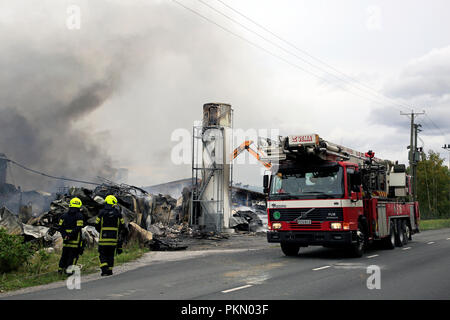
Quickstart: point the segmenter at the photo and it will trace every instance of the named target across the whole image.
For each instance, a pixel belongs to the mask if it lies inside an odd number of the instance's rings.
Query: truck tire
[[[358,228],[357,232],[356,237],[357,242],[351,246],[351,252],[354,257],[362,257],[366,248],[366,237],[364,232],[365,228],[364,230],[361,220],[358,224]]]
[[[396,244],[398,247],[402,247],[404,245],[405,237],[405,231],[402,226],[402,220],[398,220],[397,223],[397,229],[396,240]]]
[[[403,245],[407,245],[407,244],[411,238],[411,230],[409,226],[409,223],[405,220],[403,221],[402,222],[402,229],[404,233],[404,236]]]
[[[384,244],[386,249],[390,249],[391,250],[395,248],[396,240],[396,235],[394,223],[391,220],[390,225],[390,232],[389,236],[384,239]]]
[[[282,252],[287,256],[297,256],[299,252],[300,246],[298,245],[289,243],[281,242],[280,244]]]

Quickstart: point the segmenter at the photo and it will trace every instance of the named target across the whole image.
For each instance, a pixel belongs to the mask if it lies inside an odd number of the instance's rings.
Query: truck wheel
[[[358,257],[362,257],[364,253],[366,246],[366,241],[363,227],[362,226],[361,222],[359,222],[358,225],[358,229],[356,235],[356,239],[357,241],[354,245],[353,243],[351,249],[353,256]]]
[[[390,233],[388,237],[384,239],[386,249],[395,249],[396,239],[395,227],[393,222],[391,222],[390,225]]]
[[[408,221],[403,221],[402,224],[402,229],[404,233],[404,238],[403,245],[406,245],[409,241],[411,238],[411,231],[408,223],[406,222]]]
[[[402,226],[402,222],[403,221],[399,220],[397,222],[397,231],[396,240],[396,244],[398,247],[402,247],[404,243],[405,239],[405,231]]]
[[[281,244],[280,242],[282,252],[287,256],[297,256],[299,251],[300,246],[298,245],[287,243],[282,242]]]

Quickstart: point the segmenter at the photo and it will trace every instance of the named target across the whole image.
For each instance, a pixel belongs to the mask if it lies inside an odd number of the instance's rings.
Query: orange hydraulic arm
[[[235,149],[232,155],[232,159],[230,160],[233,160],[239,156],[244,150],[246,150],[260,162],[267,168],[269,169],[272,167],[271,163],[267,162],[261,160],[261,158],[260,154],[251,148],[250,145],[254,142],[251,140],[247,140],[249,141],[244,141],[240,146]]]

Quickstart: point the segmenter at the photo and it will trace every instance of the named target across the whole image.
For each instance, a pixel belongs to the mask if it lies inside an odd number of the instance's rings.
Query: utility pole
[[[413,109],[410,113],[406,113],[400,112],[401,115],[405,115],[410,116],[411,120],[410,144],[408,148],[409,150],[409,160],[410,172],[412,179],[412,192],[411,201],[415,202],[417,198],[417,162],[419,161],[419,157],[417,157],[417,134],[420,125],[415,125],[415,116],[421,115],[425,114],[425,111],[421,112],[416,112],[415,113]]]
[[[450,144],[446,144],[448,145],[444,145],[442,148],[445,150],[449,151],[449,164],[448,166],[450,171]],[[450,198],[450,187],[449,189],[449,200]]]
[[[418,129],[422,126],[419,124],[414,124],[414,144],[413,169],[413,178],[414,176],[413,183],[413,201],[416,201],[417,197],[417,165],[420,160],[419,148],[417,146],[418,132],[421,132],[422,130]]]
[[[1,153],[0,154],[0,189],[6,184],[7,166],[8,163],[5,154]]]
[[[444,145],[442,148],[445,150],[449,151],[449,170],[450,168],[450,144],[446,144],[448,145]]]

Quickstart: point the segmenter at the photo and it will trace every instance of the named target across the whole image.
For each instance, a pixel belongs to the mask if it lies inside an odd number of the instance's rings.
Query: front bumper
[[[267,239],[269,243],[278,243],[282,242],[287,243],[297,244],[301,246],[317,245],[333,247],[336,246],[342,246],[351,244],[354,240],[353,231],[267,231]]]

